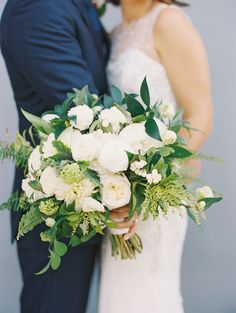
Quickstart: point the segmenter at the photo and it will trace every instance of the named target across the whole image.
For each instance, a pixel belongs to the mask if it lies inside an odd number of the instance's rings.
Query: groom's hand
[[[128,219],[129,215],[129,206],[127,205],[120,208],[112,210],[110,214],[110,219],[114,221],[116,224],[118,229],[124,229],[128,228],[130,230],[129,231],[126,235],[125,233],[124,239],[127,240],[134,236],[137,230],[137,223],[138,215],[136,211],[131,219]],[[121,222],[117,222],[117,220],[122,220]]]

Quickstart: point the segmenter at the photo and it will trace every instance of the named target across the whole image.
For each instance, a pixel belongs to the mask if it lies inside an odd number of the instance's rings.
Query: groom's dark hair
[[[186,3],[181,1],[173,0],[158,0],[161,2],[168,4],[174,4],[180,6],[187,6],[190,5]],[[106,2],[110,2],[114,4],[114,5],[118,5],[120,4],[120,0],[109,0]]]

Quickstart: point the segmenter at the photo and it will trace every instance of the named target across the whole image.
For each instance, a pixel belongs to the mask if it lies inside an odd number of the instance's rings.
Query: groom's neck
[[[144,15],[150,10],[155,3],[153,0],[121,0],[121,4],[123,19],[124,24],[128,24],[134,20],[135,20],[142,17]]]

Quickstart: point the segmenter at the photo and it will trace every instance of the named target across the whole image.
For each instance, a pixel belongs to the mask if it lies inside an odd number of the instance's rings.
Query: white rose
[[[45,223],[47,226],[51,228],[52,227],[53,227],[56,222],[55,219],[48,217],[47,219],[46,217]]]
[[[126,151],[133,153],[133,150],[131,146],[127,144],[123,141],[117,138],[118,139],[112,139],[107,141],[101,148],[100,152],[98,156],[98,161],[102,167],[103,168],[108,171],[115,173],[122,171],[126,171],[128,169],[129,161]]]
[[[104,207],[100,202],[96,200],[91,197],[89,197],[85,198],[82,202],[82,211],[85,212],[91,212],[96,211],[101,212],[105,212],[105,208]]]
[[[166,103],[162,103],[159,107],[159,111],[162,117],[162,118],[173,119],[174,115],[175,115],[175,111],[174,107],[170,104]]]
[[[135,123],[127,126],[120,132],[119,137],[121,139],[130,144],[137,154],[142,147],[143,147],[142,144],[144,140],[148,138],[148,136],[145,130],[145,126],[144,123]]]
[[[81,134],[79,130],[74,130],[73,127],[69,127],[65,129],[58,138],[58,140],[62,142],[65,145],[70,148],[71,148],[72,143],[73,139],[74,136],[76,135],[80,136]]]
[[[113,108],[102,110],[99,115],[99,120],[103,122],[102,123],[106,124],[107,126],[112,125],[112,128],[113,132],[119,132],[121,129],[121,125],[126,123],[127,121],[126,117],[120,110],[115,107],[111,107]]]
[[[55,135],[52,133],[51,133],[43,144],[42,149],[43,154],[43,158],[48,158],[54,156],[56,153],[57,155],[57,151],[53,145],[53,143],[55,140]]]
[[[40,178],[40,183],[42,187],[44,193],[49,197],[53,196],[55,193],[56,187],[58,184],[59,177],[56,169],[51,167],[52,166],[48,166],[42,173],[42,174]]]
[[[32,152],[29,158],[28,163],[29,170],[30,172],[32,171],[36,171],[40,170],[41,166],[42,154],[40,152],[40,148],[38,145]]]
[[[29,183],[34,180],[34,179],[30,177],[26,177],[28,178],[23,179],[21,185],[22,190],[23,190],[28,198],[33,198],[34,201],[36,201],[38,200],[46,197],[46,195],[39,191],[37,191],[30,186]]]
[[[71,121],[71,125],[81,131],[88,129],[91,124],[92,124],[94,117],[94,113],[92,109],[89,106],[85,105],[80,105],[70,109],[68,113],[68,117],[76,117],[76,121]]]
[[[175,132],[168,130],[164,135],[162,138],[163,143],[166,145],[174,144],[176,142],[177,138],[177,136]]]
[[[212,189],[208,186],[203,186],[205,187],[198,188],[196,191],[197,196],[198,200],[200,200],[206,198],[213,198],[214,196]]]
[[[90,134],[79,135],[73,136],[73,139],[71,147],[73,159],[76,161],[91,161],[96,158],[98,151],[97,152],[100,142],[98,138],[96,138],[92,133]]]
[[[129,181],[126,176],[122,175],[114,174],[116,175],[105,175],[101,176],[102,192],[102,201],[103,205],[107,207],[110,210],[118,208],[126,205],[130,202],[131,194],[131,185]]]
[[[53,119],[57,119],[60,117],[58,115],[54,114],[46,114],[42,116],[42,119],[47,122],[50,123]]]

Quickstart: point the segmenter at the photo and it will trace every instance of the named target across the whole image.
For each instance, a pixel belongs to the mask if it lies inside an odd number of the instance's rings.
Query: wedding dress
[[[99,313],[184,313],[180,287],[181,259],[187,225],[187,216],[184,211],[181,217],[179,213],[170,211],[167,217],[160,216],[155,222],[151,218],[145,222],[140,218],[137,231],[143,242],[143,252],[137,256],[135,260],[121,260],[111,257],[111,248],[108,235],[104,241],[102,248],[101,277],[101,283],[99,305]],[[176,107],[176,101],[169,82],[165,69],[157,58],[152,39],[153,26],[161,11],[168,6],[164,4],[159,4],[151,12],[139,19],[134,21],[127,26],[121,25],[116,28],[112,36],[113,43],[111,57],[108,67],[108,75],[110,83],[117,86],[122,90],[132,93],[139,93],[139,86],[146,75],[150,90],[152,102],[162,99]],[[179,9],[173,5],[173,9]]]

